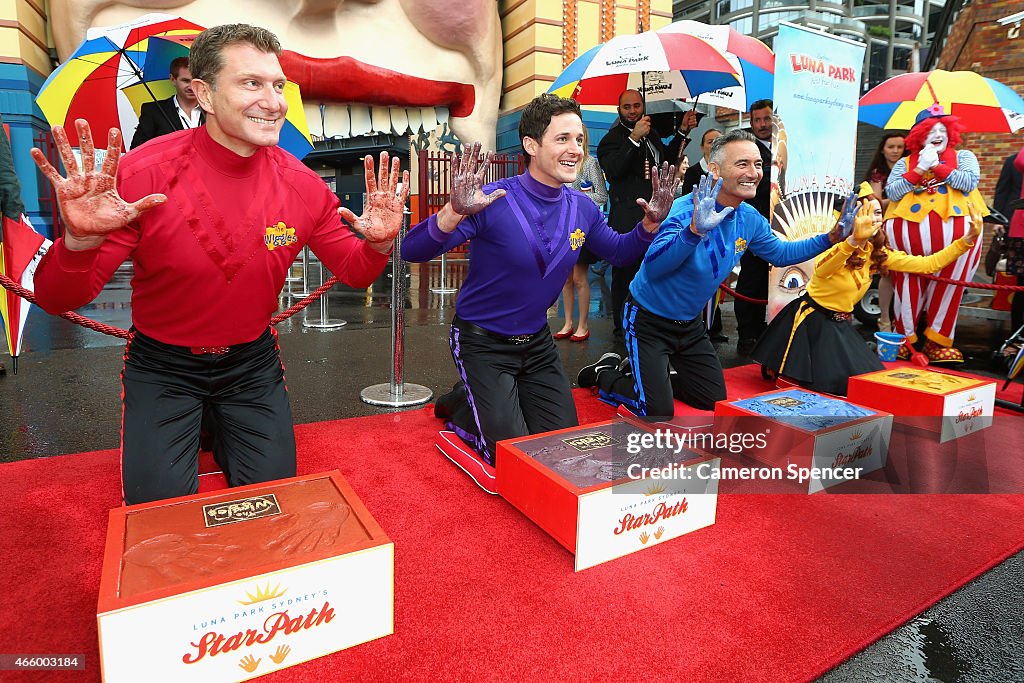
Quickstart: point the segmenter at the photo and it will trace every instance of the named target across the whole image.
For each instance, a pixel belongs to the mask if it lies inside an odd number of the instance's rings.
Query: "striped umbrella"
[[[77,131],[73,123],[78,118],[88,119],[93,130],[102,131],[115,127],[121,130],[125,139],[130,140],[139,118],[128,97],[121,90],[144,82],[149,37],[157,36],[195,36],[205,28],[180,18],[159,14],[150,14],[128,24],[90,29],[85,40],[66,61],[50,74],[35,99],[50,125],[63,125],[72,145],[78,146]],[[167,67],[165,63],[163,79],[167,81]],[[153,101],[160,98],[151,93]]]
[[[928,72],[918,72],[903,74],[893,77],[873,88],[860,99],[859,120],[885,129],[908,129],[913,127],[917,114],[936,103],[942,105],[944,111],[960,118],[968,130],[975,132],[1015,132],[1024,126],[1024,99],[1009,87],[995,80],[970,71],[955,71],[936,70]]]
[[[749,111],[750,106],[756,101],[773,97],[775,58],[773,51],[758,39],[744,35],[727,25],[711,25],[691,20],[681,20],[659,29],[657,33],[674,33],[690,35],[702,39],[722,52],[742,81],[740,85],[717,90],[702,96],[701,101],[739,111]]]
[[[721,88],[736,86],[739,82],[734,67],[718,49],[700,38],[683,34],[646,32],[638,34],[618,36],[589,50],[571,63],[550,87],[549,92],[574,99],[581,105],[616,105],[623,90],[638,89],[647,101],[689,98]]]
[[[85,41],[45,82],[36,100],[50,124],[64,126],[72,145],[78,146],[77,131],[73,123],[78,118],[87,119],[94,131],[105,131],[111,128],[121,129],[123,140],[130,141],[137,126],[141,107],[144,103],[169,98],[176,92],[168,77],[168,67],[173,58],[187,55],[193,41],[204,27],[170,15],[149,14],[129,24],[90,29]],[[298,84],[287,82],[284,95],[289,107],[278,145],[301,159],[313,149]]]

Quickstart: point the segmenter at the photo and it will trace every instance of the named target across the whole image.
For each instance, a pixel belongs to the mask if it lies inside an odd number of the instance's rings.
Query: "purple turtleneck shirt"
[[[585,243],[593,253],[615,265],[624,265],[641,259],[653,238],[639,223],[630,234],[618,234],[609,227],[603,214],[584,193],[560,185],[556,188],[540,183],[528,173],[503,179],[482,188],[488,194],[499,188],[507,193],[480,213],[465,217],[451,234],[446,234],[438,228],[436,215],[432,215],[410,230],[401,247],[401,258],[413,262],[425,262],[469,240],[470,269],[456,302],[456,313],[460,318],[501,335],[533,334],[547,325],[546,311],[556,300],[579,255],[579,248]]]

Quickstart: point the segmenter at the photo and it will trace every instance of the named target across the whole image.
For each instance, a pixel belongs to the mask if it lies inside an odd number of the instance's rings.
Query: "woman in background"
[[[883,136],[868,167],[864,180],[871,186],[873,195],[879,202],[884,215],[889,202],[884,189],[893,166],[905,153],[905,131],[888,131]],[[887,274],[879,276],[878,292],[880,312],[878,327],[880,331],[888,332],[892,330],[890,313],[894,292],[891,278]]]
[[[563,303],[565,314],[565,325],[552,337],[557,340],[569,338],[572,342],[584,342],[590,337],[588,321],[590,302],[590,291],[588,279],[588,268],[599,260],[585,245],[580,248],[579,258],[563,288]],[[566,185],[582,192],[592,199],[599,208],[604,206],[608,199],[607,184],[604,174],[596,158],[589,153],[589,135],[585,125],[583,131],[584,140],[582,157],[576,165],[577,173],[576,181]],[[574,299],[578,299],[579,307],[579,325],[574,327],[573,320]]]

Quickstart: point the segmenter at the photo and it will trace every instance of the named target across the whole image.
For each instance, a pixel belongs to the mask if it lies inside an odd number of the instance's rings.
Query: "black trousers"
[[[232,487],[295,476],[296,466],[293,423],[276,335],[269,329],[255,341],[233,347],[228,353],[195,355],[189,348],[165,344],[134,330],[125,351],[125,363],[122,375],[123,389],[122,462],[124,495],[127,505],[196,493],[198,486],[198,456],[201,421],[205,406],[216,423],[214,452]]]
[[[629,294],[629,288],[642,263],[642,259],[634,263],[622,267],[612,266],[611,292],[613,316],[613,334],[619,334],[622,330],[623,309]]]
[[[747,250],[741,257],[741,268],[736,285],[736,291],[742,295],[760,300],[767,300],[769,267],[768,263]],[[734,302],[734,309],[737,321],[738,340],[757,339],[766,328],[766,304],[755,304],[736,298]]]
[[[466,325],[456,317],[450,332],[450,347],[462,384],[438,401],[438,415],[446,418],[457,433],[480,453],[485,461],[492,465],[495,461],[495,443],[500,440],[576,426],[578,421],[569,382],[548,328],[541,329],[528,344],[516,344],[484,334],[463,329]]]
[[[671,321],[651,313],[629,300],[626,305],[624,318],[625,344],[632,374],[625,375],[613,369],[602,371],[596,379],[603,398],[626,405],[637,414],[654,418],[671,417],[674,413],[674,397],[701,410],[713,409],[715,402],[727,398],[722,366],[708,335],[704,321],[700,317],[686,322]],[[669,374],[673,368],[677,374]]]

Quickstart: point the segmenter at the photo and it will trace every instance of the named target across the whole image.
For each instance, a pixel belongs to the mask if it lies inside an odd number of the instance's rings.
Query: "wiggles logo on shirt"
[[[747,248],[748,244],[747,240],[741,237],[738,237],[735,242],[735,253],[740,254],[744,252]]]
[[[575,251],[582,247],[586,239],[586,234],[580,229],[578,228],[569,235],[570,246],[572,250]]]
[[[287,246],[293,244],[297,241],[295,234],[295,228],[287,227],[284,222],[279,221],[276,225],[270,226],[266,228],[264,240],[268,250],[272,251],[277,247]]]

